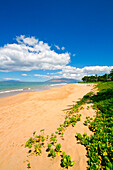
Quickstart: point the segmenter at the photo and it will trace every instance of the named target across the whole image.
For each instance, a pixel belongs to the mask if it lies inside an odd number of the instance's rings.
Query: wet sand
[[[26,160],[29,159],[33,170],[58,170],[62,169],[60,166],[60,157],[58,157],[53,160],[51,158],[47,157],[47,153],[44,151],[40,157],[32,156],[28,159],[27,154],[28,149],[25,148],[25,144],[27,140],[31,137],[33,132],[36,131],[39,133],[40,129],[45,129],[45,133],[49,135],[57,129],[61,123],[63,123],[66,114],[66,110],[70,108],[81,98],[93,88],[93,87],[86,84],[70,84],[60,87],[56,87],[49,90],[37,92],[21,93],[17,95],[4,98],[0,98],[0,144],[1,148],[0,155],[0,170],[22,170],[27,169],[27,164]],[[75,165],[70,169],[81,170],[85,170],[87,166],[87,160],[85,147],[77,143],[75,136],[76,132],[92,134],[87,127],[83,125],[86,116],[91,116],[95,115],[95,111],[90,108],[88,111],[85,105],[84,108],[86,109],[79,111],[82,115],[80,123],[79,121],[74,128],[69,126],[64,135],[64,140],[58,139],[62,146],[62,150],[71,156],[73,161],[75,161]]]

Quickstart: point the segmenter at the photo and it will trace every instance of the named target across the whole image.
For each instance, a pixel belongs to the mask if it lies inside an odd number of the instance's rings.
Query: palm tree
[[[110,74],[109,74],[112,81],[113,81],[113,68],[110,72]]]

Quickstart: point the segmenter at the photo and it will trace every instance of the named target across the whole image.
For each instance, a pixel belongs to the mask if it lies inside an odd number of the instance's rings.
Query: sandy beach
[[[4,98],[0,98],[0,144],[1,148],[0,155],[0,170],[22,170],[27,169],[27,164],[26,160],[28,159],[27,154],[28,149],[25,146],[26,141],[31,137],[33,132],[36,131],[39,133],[40,129],[45,128],[45,133],[49,135],[57,129],[61,123],[63,123],[66,114],[66,110],[70,109],[75,103],[94,87],[86,84],[69,84],[61,87],[55,87],[49,90],[41,91],[40,92],[22,93],[17,95]],[[83,125],[86,116],[94,116],[95,112],[91,108],[87,111],[86,105],[83,110],[79,111],[82,114],[81,121],[77,123],[74,128],[69,126],[64,135],[64,140],[58,139],[62,146],[62,150],[71,156],[72,160],[75,161],[75,165],[68,169],[81,170],[85,170],[87,166],[87,160],[85,147],[77,143],[75,136],[76,132],[80,132],[82,134],[85,132],[91,135],[91,133],[87,127]],[[38,157],[34,156],[29,157],[31,165],[31,169],[36,170],[58,170],[62,169],[60,166],[60,157],[58,157],[53,160],[47,156],[47,152],[43,152],[41,156]]]

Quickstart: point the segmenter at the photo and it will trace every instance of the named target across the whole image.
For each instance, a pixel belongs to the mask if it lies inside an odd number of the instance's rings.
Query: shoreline
[[[69,84],[83,85],[83,83],[63,83],[57,84],[59,83],[55,84],[57,83],[54,84],[44,85],[40,88],[36,87],[38,88],[34,88],[20,89],[15,89],[9,90],[3,91],[5,92],[0,91],[0,99],[3,98],[1,99],[13,96],[24,93],[33,93],[42,91],[51,90],[53,88],[61,87],[66,85]],[[93,84],[91,84],[85,83],[86,86],[93,86]]]
[[[14,169],[18,170],[22,170],[27,169],[26,165],[27,155],[25,145],[26,142],[35,130],[39,133],[40,129],[44,128],[46,133],[50,135],[51,133],[55,131],[64,120],[66,110],[68,110],[81,98],[92,89],[92,86],[88,86],[87,84],[80,84],[74,83],[76,84],[68,84],[64,86],[60,87],[54,87],[48,90],[36,92],[23,93],[13,96],[2,98],[0,98],[0,128],[1,140],[0,144],[2,149],[0,155],[0,169],[3,170],[7,169],[10,170]],[[74,146],[75,137],[70,135],[75,134],[76,129],[75,130],[70,127],[66,134],[66,139],[62,145],[62,146],[66,151],[66,153],[72,155],[72,159],[76,159],[77,165],[81,170],[85,169],[87,165],[85,156],[86,152],[83,146],[80,146],[76,144]],[[42,155],[38,160],[34,157],[31,158],[32,167],[31,169],[35,170],[39,165],[39,170],[43,169],[50,170],[54,169],[56,170],[60,169],[59,164],[56,159],[54,163],[48,158],[46,159],[46,155]],[[89,130],[81,124],[77,124],[76,128],[84,132]],[[72,137],[72,146],[70,146],[68,142]],[[73,151],[73,147],[75,147],[75,151]],[[83,165],[81,168],[81,160]],[[91,113],[92,115],[92,110]]]
[[[69,83],[61,83],[57,84],[59,83],[55,83],[53,84],[42,85],[35,87],[29,87],[23,88],[19,89],[21,88],[15,89],[6,89],[2,91],[0,91],[0,98],[2,98],[16,95],[22,93],[36,92],[48,90],[52,88],[53,87],[60,87],[65,85]]]

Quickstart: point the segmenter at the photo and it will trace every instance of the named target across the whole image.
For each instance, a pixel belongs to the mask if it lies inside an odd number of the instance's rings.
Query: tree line
[[[97,75],[98,74],[89,76],[85,76],[81,79],[85,82],[94,82],[103,81],[104,82],[109,81],[113,81],[113,68],[110,72],[110,74],[105,74],[101,76],[97,76]]]

